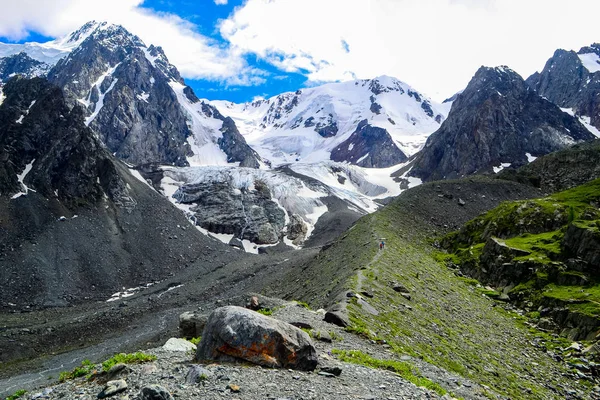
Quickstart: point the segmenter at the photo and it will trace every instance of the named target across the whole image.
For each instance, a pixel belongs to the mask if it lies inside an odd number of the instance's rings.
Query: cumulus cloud
[[[144,8],[144,0],[18,0],[0,0],[0,35],[23,40],[31,30],[53,37],[61,36],[93,19],[121,24],[150,44],[161,45],[172,63],[177,66],[185,78],[207,79],[224,82],[228,85],[257,85],[273,78],[247,63],[246,56],[252,55],[284,71],[305,74],[309,79],[308,85],[330,81],[391,75],[440,100],[463,88],[480,65],[508,65],[525,77],[541,68],[556,48],[576,49],[600,40],[595,19],[600,12],[600,2],[594,0],[410,0],[247,0],[217,25],[217,31],[224,40],[217,41],[199,33],[198,27],[177,15],[157,12]],[[227,0],[212,0],[217,4],[226,4]]]
[[[249,0],[220,25],[221,35],[241,52],[254,53],[286,71],[305,72],[312,81],[344,80],[354,76],[369,78],[384,74],[394,76],[439,99],[449,95],[463,88],[480,65],[508,65],[525,77],[541,68],[556,48],[575,49],[599,40],[595,20],[600,10],[600,2],[593,0],[573,0],[568,2],[553,0],[353,0]]]
[[[10,0],[0,0],[0,35],[16,40],[26,38],[30,30],[52,37],[60,37],[78,28],[86,22],[91,20],[106,21],[122,25],[131,32],[139,36],[147,45],[153,44],[162,46],[171,62],[176,65],[185,78],[205,79],[225,82],[232,85],[253,85],[264,81],[262,74],[248,66],[241,53],[230,49],[215,41],[198,33],[195,26],[177,15],[166,13],[158,13],[142,7],[144,0],[105,0],[101,1],[79,0],[55,0],[51,1],[21,0],[17,2]]]
[[[217,5],[226,5],[228,2],[228,0],[214,0],[214,3]]]

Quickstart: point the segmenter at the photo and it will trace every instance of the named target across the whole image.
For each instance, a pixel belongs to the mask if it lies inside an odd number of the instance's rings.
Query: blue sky
[[[192,87],[199,97],[211,100],[226,100],[238,103],[250,101],[258,97],[263,97],[267,98],[288,91],[294,91],[305,86],[307,82],[307,77],[301,73],[286,72],[261,59],[254,54],[246,54],[242,57],[250,66],[259,70],[264,74],[264,83],[248,86],[227,84],[227,81],[210,79],[185,79],[187,84]],[[174,14],[194,25],[194,29],[199,33],[214,40],[217,45],[226,47],[227,43],[221,36],[217,26],[218,22],[229,17],[236,7],[243,4],[244,0],[230,0],[225,4],[219,5],[210,0],[193,1],[189,0],[147,0],[142,3],[143,8],[159,14],[164,13]],[[28,35],[20,40],[12,40],[8,37],[0,36],[0,42],[21,43],[30,41],[45,42],[54,39],[33,30],[28,30]]]
[[[251,101],[258,96],[267,98],[288,91],[294,91],[304,86],[307,80],[306,76],[302,74],[285,72],[264,61],[260,60],[256,55],[250,54],[244,56],[247,63],[251,66],[263,71],[265,75],[265,82],[259,85],[249,86],[230,85],[221,81],[186,79],[186,83],[191,86],[199,97],[211,100],[228,100],[237,103]],[[230,0],[225,4],[219,5],[209,0],[200,1],[184,0],[179,1],[163,0],[148,0],[143,3],[143,7],[158,12],[166,12],[175,14],[195,25],[197,31],[203,35],[211,38],[223,46],[228,45],[221,36],[217,26],[219,20],[225,19],[231,15],[235,8],[243,4],[243,0]]]

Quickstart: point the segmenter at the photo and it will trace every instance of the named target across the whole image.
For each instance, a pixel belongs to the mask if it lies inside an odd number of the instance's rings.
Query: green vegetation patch
[[[267,316],[271,316],[273,314],[273,310],[269,308],[260,308],[262,309],[258,309],[257,312],[263,315]]]
[[[390,360],[383,360],[374,358],[362,352],[354,350],[349,351],[333,349],[332,353],[341,361],[362,365],[367,367],[388,370],[396,373],[405,379],[418,386],[426,388],[435,392],[442,396],[448,392],[438,384],[420,375],[419,371],[413,366],[405,362]]]
[[[148,354],[141,352],[137,352],[135,353],[127,354],[123,353],[117,354],[111,358],[107,360],[102,363],[102,367],[104,371],[108,371],[112,367],[117,364],[121,363],[128,364],[132,364],[148,362],[156,360],[158,358],[154,355]]]
[[[201,340],[201,336],[197,337],[195,337],[188,340],[188,341],[197,346],[197,344],[198,346]]]
[[[82,361],[81,365],[75,368],[71,371],[64,371],[60,373],[59,378],[59,382],[64,382],[67,380],[73,379],[84,376],[88,376],[95,370],[95,365],[91,361],[86,359]]]
[[[19,390],[17,390],[14,394],[7,397],[6,396],[6,400],[15,400],[23,396],[27,393],[27,391],[23,389]]]
[[[600,285],[598,284],[589,287],[577,286],[561,286],[554,284],[548,284],[543,291],[543,297],[551,299],[558,300],[571,310],[579,312],[586,315],[596,317],[600,316]]]

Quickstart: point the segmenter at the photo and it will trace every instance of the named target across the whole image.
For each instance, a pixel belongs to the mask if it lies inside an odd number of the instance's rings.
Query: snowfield
[[[282,94],[269,99],[240,104],[224,101],[208,101],[224,114],[232,118],[250,146],[275,166],[297,162],[312,163],[330,160],[330,152],[352,134],[361,120],[367,119],[371,125],[387,129],[395,143],[408,157],[422,148],[428,136],[436,130],[447,116],[450,104],[437,104],[404,83],[394,78],[382,76],[371,80],[359,80],[329,84]],[[332,137],[323,137],[316,130],[319,125],[326,126],[333,122],[337,125],[337,133]]]

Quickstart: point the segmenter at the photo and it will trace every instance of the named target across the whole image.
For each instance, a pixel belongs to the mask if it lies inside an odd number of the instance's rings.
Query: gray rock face
[[[289,368],[303,370],[314,370],[317,364],[317,353],[307,333],[287,323],[267,317],[253,311],[244,308],[233,306],[229,306],[216,309],[209,318],[196,354],[197,360],[207,360],[226,361],[243,360],[270,367]]]
[[[86,123],[98,133],[108,149],[118,157],[134,165],[153,163],[181,166],[188,166],[187,157],[193,155],[188,141],[193,129],[205,130],[201,127],[193,127],[193,116],[181,103],[187,101],[191,104],[199,102],[192,89],[186,86],[177,69],[170,64],[161,47],[147,46],[137,37],[121,27],[104,23],[98,27],[67,57],[59,61],[48,74],[49,80],[62,88],[71,103],[85,106]],[[257,168],[259,157],[252,151],[238,131],[233,121],[224,117],[212,106],[201,104],[204,116],[223,120],[222,136],[218,144],[227,156],[229,162],[240,162],[241,166]],[[176,90],[184,90],[179,99]]]
[[[476,173],[491,172],[494,166],[499,167],[503,162],[515,167],[527,164],[527,153],[537,157],[558,150],[575,143],[593,139],[593,135],[575,118],[561,111],[557,106],[542,98],[529,88],[520,76],[506,67],[488,68],[482,67],[477,72],[465,90],[456,98],[449,115],[440,128],[428,138],[424,148],[416,157],[410,174],[425,180],[452,179]]]
[[[547,61],[541,73],[535,73],[527,79],[527,83],[542,96],[561,107],[574,109],[575,115],[590,117],[590,123],[596,127],[600,127],[600,100],[598,95],[600,91],[600,72],[592,72],[584,66],[579,55],[600,55],[600,44],[596,43],[589,46],[581,48],[578,52],[559,49],[555,51],[554,55]]]
[[[359,123],[354,133],[331,152],[331,159],[334,161],[347,161],[362,167],[373,168],[384,168],[396,165],[407,160],[407,156],[397,147],[389,134],[385,129],[369,125],[366,119]]]
[[[306,224],[302,218],[297,214],[293,214],[290,218],[290,222],[288,226],[288,230],[287,235],[288,239],[292,240],[294,245],[299,245],[303,243],[307,233],[307,228]]]
[[[272,199],[268,188],[262,181],[254,181],[255,190],[236,189],[228,182],[207,182],[200,184],[183,186],[173,195],[179,202],[196,204],[190,209],[194,212],[196,224],[214,233],[234,234],[236,238],[247,239],[258,244],[275,244],[279,239],[279,235],[285,224],[285,213]]]
[[[186,140],[191,133],[186,123],[186,118],[169,83],[173,81],[181,82],[177,69],[171,68],[161,49],[152,46],[147,48],[137,36],[132,35],[120,26],[104,25],[95,31],[67,57],[59,61],[48,75],[49,80],[62,88],[72,104],[79,104],[86,107],[86,123],[96,130],[110,151],[120,158],[132,164],[141,164],[153,162],[183,166],[187,165],[186,156],[192,155]]]
[[[2,213],[0,224],[0,308],[6,309],[8,302],[33,308],[64,306],[85,301],[105,301],[114,293],[125,287],[136,287],[143,283],[159,280],[193,263],[199,268],[208,268],[214,265],[216,259],[230,260],[236,256],[225,252],[226,246],[213,241],[194,229],[182,230],[188,223],[185,217],[162,196],[134,177],[126,166],[111,155],[83,122],[84,117],[79,107],[69,108],[60,89],[41,79],[12,78],[3,87],[6,98],[0,106],[0,206]]]
[[[510,169],[504,170],[497,176],[502,179],[512,180],[538,187],[545,193],[552,193],[572,188],[585,183],[594,179],[600,178],[600,139],[595,141],[578,144],[536,159],[535,161],[516,170]]]
[[[188,339],[200,337],[208,319],[208,315],[203,313],[195,312],[185,312],[179,315],[179,332],[181,337]]]
[[[106,194],[114,201],[124,204],[132,203],[124,183],[118,175],[109,155],[95,138],[91,130],[83,125],[83,116],[79,107],[70,110],[65,103],[60,89],[48,83],[45,79],[37,78],[30,80],[22,78],[14,78],[5,84],[3,88],[6,98],[0,109],[0,159],[4,160],[0,168],[0,195],[14,195],[18,193],[27,193],[27,185],[31,186],[38,193],[48,197],[58,198],[65,203],[73,205],[83,202],[96,202]],[[21,183],[18,179],[18,174],[23,174],[28,164],[30,169]]]
[[[0,83],[7,80],[14,75],[21,75],[28,78],[36,77],[44,75],[50,70],[50,66],[47,64],[33,59],[23,52],[11,56],[0,58]]]
[[[227,155],[227,162],[240,162],[239,167],[255,168],[259,168],[259,162],[260,156],[248,146],[244,138],[239,132],[235,123],[230,117],[225,117],[213,106],[202,102],[202,109],[205,115],[221,120],[223,124],[221,129],[222,137],[218,139],[219,148]]]

